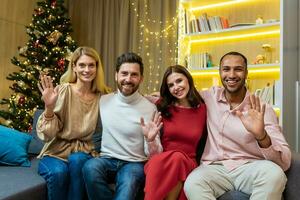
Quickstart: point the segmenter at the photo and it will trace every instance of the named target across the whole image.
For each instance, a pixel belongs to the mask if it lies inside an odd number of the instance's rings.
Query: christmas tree
[[[0,117],[4,119],[2,124],[4,125],[21,131],[28,132],[32,129],[32,121],[35,110],[43,108],[44,104],[37,86],[40,73],[45,73],[54,78],[54,84],[58,84],[60,77],[66,70],[70,56],[77,46],[75,42],[71,37],[70,34],[72,30],[70,21],[67,17],[67,11],[63,4],[63,0],[46,0],[37,2],[37,7],[34,11],[31,23],[26,27],[26,31],[29,37],[29,40],[25,46],[18,48],[19,57],[14,57],[10,60],[13,64],[20,68],[18,72],[15,72],[8,75],[7,79],[14,81],[10,88],[14,92],[10,97],[0,100],[0,104],[5,105],[6,109],[0,111]]]

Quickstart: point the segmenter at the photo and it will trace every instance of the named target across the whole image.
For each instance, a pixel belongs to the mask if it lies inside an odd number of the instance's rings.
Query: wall
[[[28,40],[25,26],[30,23],[34,8],[36,7],[37,0],[1,0],[0,13],[0,98],[8,98],[11,93],[9,86],[12,85],[12,82],[6,79],[7,75],[12,72],[17,70],[19,68],[10,63],[10,59],[14,56],[18,55],[18,46],[24,46]]]
[[[283,69],[281,73],[281,78],[283,83],[281,89],[283,110],[282,108],[282,121],[283,131],[290,145],[292,150],[299,151],[299,131],[297,134],[297,128],[299,122],[297,122],[296,103],[299,103],[299,99],[296,99],[296,81],[299,80],[299,61],[298,57],[299,53],[299,23],[298,19],[299,11],[299,0],[282,0],[283,4],[281,7],[284,14],[283,19],[280,20],[283,22],[283,32],[282,36],[283,52],[282,58],[283,58]]]

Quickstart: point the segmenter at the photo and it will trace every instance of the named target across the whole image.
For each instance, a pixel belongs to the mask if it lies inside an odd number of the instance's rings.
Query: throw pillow
[[[27,150],[32,137],[28,134],[20,132],[16,130],[9,128],[0,125],[0,164],[5,165],[19,166],[30,167],[30,162],[28,159]]]
[[[30,154],[38,155],[42,149],[44,145],[44,143],[37,135],[36,127],[37,121],[39,117],[43,112],[43,110],[41,109],[37,109],[35,112],[33,119],[33,128],[31,132],[32,139],[29,145],[28,152]]]

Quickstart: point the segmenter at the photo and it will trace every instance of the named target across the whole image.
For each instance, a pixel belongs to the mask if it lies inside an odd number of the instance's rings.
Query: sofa
[[[34,116],[33,130],[31,132],[32,138],[28,150],[28,155],[31,165],[30,167],[10,166],[0,166],[0,200],[42,200],[47,199],[47,194],[46,183],[42,177],[37,174],[38,160],[36,157],[43,145],[42,141],[37,137],[35,128],[38,116],[42,113],[42,110],[38,110]],[[300,153],[293,153],[292,164],[290,168],[286,173],[288,180],[284,194],[284,200],[296,200],[300,198]],[[220,200],[249,200],[249,195],[236,191],[229,191],[217,199]],[[101,123],[98,123],[93,139],[95,143],[96,148],[99,152],[101,144]],[[137,199],[143,199],[140,195]]]

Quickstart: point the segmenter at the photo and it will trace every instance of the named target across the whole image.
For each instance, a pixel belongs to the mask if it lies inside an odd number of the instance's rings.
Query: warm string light
[[[139,11],[136,3],[132,2],[131,7],[137,19],[139,30],[140,31],[139,35],[140,37],[138,49],[139,53],[143,55],[145,60],[149,61],[149,74],[145,75],[149,78],[148,84],[147,82],[146,92],[149,93],[159,90],[161,76],[160,72],[164,59],[170,59],[171,63],[176,62],[177,50],[177,31],[178,13],[176,10],[176,16],[170,21],[164,21],[152,19],[149,16],[149,12],[147,0],[144,0],[143,5],[144,13],[143,11],[143,16],[139,15]],[[163,54],[161,42],[163,40],[172,37],[176,42],[172,46],[170,42],[166,43],[167,47],[165,48],[170,52],[164,52],[170,54],[175,52],[174,56],[164,56],[167,54]],[[156,27],[161,27],[165,24],[164,28],[158,31],[152,29],[148,27],[148,23]],[[176,46],[175,50],[170,48],[173,46]],[[156,52],[152,53],[154,48]]]
[[[220,7],[227,6],[234,4],[237,4],[243,2],[250,1],[248,0],[234,0],[230,1],[227,1],[219,3],[218,3],[207,5],[200,6],[196,7],[193,7],[189,10],[193,11],[196,11],[203,10],[207,9]]]

